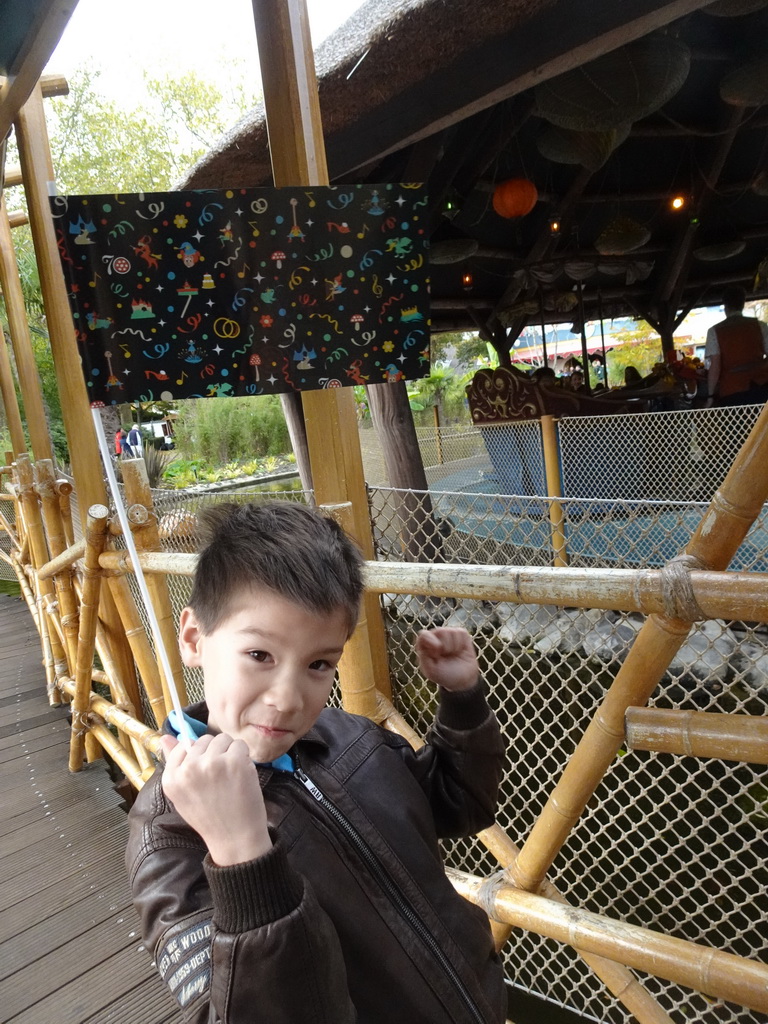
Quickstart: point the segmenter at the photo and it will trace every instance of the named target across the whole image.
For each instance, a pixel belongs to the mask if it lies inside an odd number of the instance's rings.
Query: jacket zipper
[[[342,829],[380,884],[394,906],[416,934],[428,948],[451,982],[475,1021],[479,1024],[486,1024],[485,1019],[460,977],[417,912],[397,885],[372,849],[350,821],[318,788],[301,768],[298,762],[293,776],[331,816]]]

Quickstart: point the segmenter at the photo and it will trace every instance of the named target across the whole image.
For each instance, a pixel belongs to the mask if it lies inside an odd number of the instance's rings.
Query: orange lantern
[[[538,199],[538,193],[535,185],[530,180],[519,178],[506,180],[500,183],[494,188],[492,203],[495,212],[505,218],[513,218],[525,216],[532,210]]]

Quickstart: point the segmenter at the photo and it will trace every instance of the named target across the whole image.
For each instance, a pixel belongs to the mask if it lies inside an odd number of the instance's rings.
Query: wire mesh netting
[[[764,925],[768,904],[765,830],[768,825],[768,775],[764,767],[623,750],[616,758],[554,864],[549,877],[574,905],[730,952],[764,960],[768,952]],[[416,630],[434,625],[464,625],[474,635],[490,697],[508,741],[509,759],[497,821],[517,844],[523,842],[642,626],[642,616],[627,612],[383,595],[395,698],[399,708],[416,730],[425,733],[434,715],[435,693],[419,676],[411,650]],[[377,487],[369,494],[378,558],[413,558],[414,529],[403,522],[415,514],[422,524],[433,517],[441,543],[439,558],[449,562],[530,565],[552,564],[550,502],[543,498],[435,492],[414,495]],[[696,624],[655,691],[652,706],[761,715],[768,711],[768,630],[758,623],[711,621]],[[679,502],[566,501],[562,502],[570,564],[600,567],[660,565],[681,551],[706,507]],[[510,979],[521,988],[601,1021],[629,1023],[632,1019],[571,949],[531,933],[516,931],[505,955]],[[721,1003],[650,976],[643,981],[675,1020],[757,1022],[760,1015],[735,1005]],[[470,840],[445,845],[447,861],[456,867],[486,876],[497,869],[494,859]],[[763,568],[768,517],[764,511],[741,547],[737,561],[744,570]]]
[[[634,500],[696,501],[709,499],[725,476],[762,407],[754,405],[595,417],[566,417],[559,422],[559,430],[564,494],[570,497],[619,498]]]
[[[550,878],[574,905],[720,949],[765,961],[768,955],[764,924],[768,903],[765,830],[768,825],[768,772],[759,766],[621,750],[552,867]],[[622,497],[618,487],[583,497],[552,499],[542,496],[544,473],[539,423],[531,422],[492,428],[418,432],[430,491],[404,492],[380,485],[369,490],[370,514],[378,559],[503,565],[551,565],[557,548],[552,518],[559,520],[566,558],[571,566],[628,568],[662,566],[682,550],[707,506],[684,498],[671,471],[663,488]],[[497,821],[515,842],[522,844],[642,626],[642,617],[634,613],[401,595],[382,596],[395,703],[413,727],[425,734],[434,715],[435,695],[418,674],[412,651],[416,630],[436,624],[463,625],[474,635],[488,689],[510,750]],[[768,629],[755,622],[715,621],[696,624],[655,691],[652,706],[763,715],[768,711]],[[632,1019],[571,949],[531,933],[516,931],[504,954],[510,981],[519,987],[596,1020],[626,1024]],[[153,498],[165,550],[195,551],[194,517],[208,504],[228,500],[311,500],[305,492],[266,494],[244,491],[211,495],[156,491]],[[656,415],[657,432],[671,448],[676,440],[688,453],[698,450],[691,438],[714,438],[728,431],[728,452],[739,445],[755,418],[749,409],[703,411],[706,415],[647,414],[640,429]],[[714,1024],[758,1024],[760,1015],[651,977],[642,980],[674,1019]],[[494,859],[472,839],[444,845],[448,864],[486,876],[498,869]],[[742,544],[731,568],[765,572],[768,520],[765,510]],[[566,424],[560,424],[564,478],[582,443]],[[168,577],[175,618],[189,597],[190,579]],[[725,464],[694,483],[710,495],[729,468]],[[184,670],[190,699],[200,699],[203,684],[196,670]],[[599,426],[618,454],[623,442],[602,417]],[[367,466],[379,465],[372,437],[368,436]],[[506,494],[503,487],[516,479],[527,493]]]

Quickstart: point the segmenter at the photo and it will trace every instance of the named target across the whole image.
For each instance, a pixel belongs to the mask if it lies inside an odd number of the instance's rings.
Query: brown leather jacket
[[[366,720],[335,709],[325,709],[310,732],[294,748],[297,772],[259,769],[274,847],[266,856],[233,867],[218,867],[208,859],[204,845],[163,796],[160,769],[144,787],[132,809],[126,862],[147,948],[190,1022],[204,1024],[356,1024],[500,1024],[506,1019],[503,976],[485,914],[458,896],[443,872],[437,838],[469,835],[492,823],[504,756],[498,726],[478,686],[465,694],[442,693],[437,718],[425,747],[415,753],[406,741]],[[189,712],[204,722],[208,710],[200,704]]]

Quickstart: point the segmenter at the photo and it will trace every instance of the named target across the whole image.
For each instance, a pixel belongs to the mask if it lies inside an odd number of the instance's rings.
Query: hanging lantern
[[[768,99],[768,58],[761,54],[725,75],[720,84],[720,96],[725,103],[739,107],[754,107],[764,105]]]
[[[492,201],[493,208],[497,214],[505,218],[513,218],[522,217],[531,212],[538,199],[538,193],[535,185],[530,181],[521,177],[500,182],[494,189]]]

